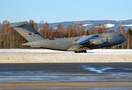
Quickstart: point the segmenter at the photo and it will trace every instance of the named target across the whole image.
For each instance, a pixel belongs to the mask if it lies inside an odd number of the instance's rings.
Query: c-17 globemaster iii
[[[126,37],[121,34],[117,33],[109,33],[99,34],[95,34],[84,36],[75,37],[65,38],[58,38],[46,39],[40,34],[32,27],[30,25],[28,22],[18,22],[20,23],[16,23],[9,26],[12,27],[28,41],[27,43],[21,44],[23,45],[27,45],[33,47],[37,47],[56,50],[71,51],[75,51],[75,53],[82,53],[82,52],[86,53],[88,49],[93,49],[105,47],[116,45],[123,43],[126,39]]]

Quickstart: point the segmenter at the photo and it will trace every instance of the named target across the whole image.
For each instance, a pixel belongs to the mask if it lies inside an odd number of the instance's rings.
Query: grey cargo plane
[[[96,34],[84,36],[75,37],[65,38],[58,38],[46,39],[33,28],[32,28],[28,22],[18,22],[20,23],[16,23],[9,26],[12,27],[28,41],[27,43],[21,44],[23,45],[27,45],[33,47],[37,47],[56,50],[71,51],[75,51],[75,53],[84,53],[82,52],[86,53],[87,52],[86,50],[90,49],[94,49],[98,48],[111,46],[116,45],[123,43],[126,39],[126,37],[121,34],[117,33],[112,33]]]

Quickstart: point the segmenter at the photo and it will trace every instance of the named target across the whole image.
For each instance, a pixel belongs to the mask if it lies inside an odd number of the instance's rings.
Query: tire
[[[75,51],[75,53],[78,53],[78,51]]]

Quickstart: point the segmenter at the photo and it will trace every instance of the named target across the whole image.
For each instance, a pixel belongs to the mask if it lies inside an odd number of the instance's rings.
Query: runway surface
[[[34,89],[38,90],[42,89],[53,90],[88,90],[86,89],[93,90],[131,90],[132,88],[132,63],[18,63],[14,64],[12,63],[8,64],[4,63],[6,64],[0,64],[0,89],[5,89],[9,90],[9,89],[13,90],[20,89],[25,89],[30,90]]]
[[[59,64],[51,63],[40,63],[36,64],[34,63],[26,64],[28,63],[24,63],[20,64],[0,64],[0,82],[34,82],[53,81],[132,81],[132,63],[95,63],[63,63]]]

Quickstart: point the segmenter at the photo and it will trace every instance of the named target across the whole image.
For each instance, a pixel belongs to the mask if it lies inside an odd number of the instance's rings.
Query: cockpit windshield
[[[98,37],[98,35],[94,35],[94,37]]]
[[[121,36],[123,35],[119,34],[120,37],[123,37]]]
[[[126,38],[121,34],[119,34],[119,37],[124,38]]]

